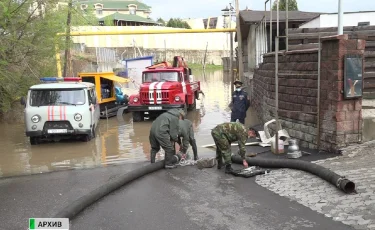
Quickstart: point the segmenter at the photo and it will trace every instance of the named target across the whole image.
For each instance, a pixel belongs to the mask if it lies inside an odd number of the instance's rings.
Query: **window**
[[[87,9],[88,5],[86,4],[81,4],[81,10],[85,10],[84,11]]]
[[[102,15],[103,14],[102,10],[103,12],[103,5],[99,3],[98,3],[94,5],[96,12],[97,15]]]
[[[47,106],[54,105],[52,106],[61,105],[84,105],[86,101],[85,96],[85,91],[82,89],[50,89],[46,90],[32,90],[30,94],[30,105],[33,106]]]
[[[129,14],[136,15],[136,12],[137,6],[133,4],[130,4],[129,6],[128,4]]]
[[[158,82],[167,81],[174,82],[179,81],[179,77],[178,72],[149,72],[143,74],[143,82]]]

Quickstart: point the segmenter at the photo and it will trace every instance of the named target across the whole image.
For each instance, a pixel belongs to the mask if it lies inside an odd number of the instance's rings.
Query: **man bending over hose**
[[[247,130],[244,125],[238,122],[227,122],[217,125],[213,130],[212,128],[211,134],[214,140],[216,147],[216,152],[217,166],[219,170],[223,165],[223,159],[224,157],[225,169],[225,173],[231,173],[233,170],[231,166],[231,143],[237,141],[239,148],[239,154],[243,160],[243,166],[247,169],[248,165],[245,159],[246,150],[245,148],[245,144],[248,138],[256,136],[252,130]]]

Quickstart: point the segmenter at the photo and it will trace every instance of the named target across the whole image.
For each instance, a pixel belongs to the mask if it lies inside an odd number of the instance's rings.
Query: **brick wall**
[[[288,73],[288,75],[279,75],[279,117],[282,127],[286,129],[292,137],[299,139],[299,143],[301,147],[316,148],[316,127],[317,105],[317,84],[318,62],[318,51],[316,50],[293,51],[284,53],[278,57],[279,61],[279,73]],[[275,56],[273,52],[265,55],[263,63],[254,71],[252,98],[253,104],[257,111],[260,119],[264,122],[268,121],[274,118],[275,112]]]
[[[327,37],[322,39],[322,51],[321,74],[321,111],[320,115],[321,123],[321,148],[333,151],[352,143],[357,143],[361,140],[362,126],[362,98],[344,100],[343,96],[344,84],[344,56],[347,54],[359,54],[364,55],[366,41],[361,39],[348,39],[348,35]]]
[[[343,100],[344,54],[363,54],[365,41],[357,39],[349,41],[346,35],[341,37],[326,37],[322,43],[321,82],[320,120],[321,127],[319,134],[317,129],[318,115],[318,105],[317,101],[318,89],[318,50],[314,49],[284,52],[279,54],[279,117],[281,125],[288,131],[290,136],[299,140],[300,146],[316,149],[319,143],[321,150],[335,151],[348,144],[358,142],[361,120],[361,99]],[[275,53],[265,54],[263,63],[255,70],[251,95],[253,105],[257,111],[261,122],[267,122],[275,117]],[[318,144],[318,135],[321,140]],[[272,125],[271,129],[276,128]]]

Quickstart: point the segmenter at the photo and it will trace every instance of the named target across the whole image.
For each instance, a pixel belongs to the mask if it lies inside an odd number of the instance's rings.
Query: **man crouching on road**
[[[179,121],[179,126],[180,130],[179,134],[178,141],[177,141],[180,147],[180,152],[183,154],[183,158],[185,158],[189,145],[189,143],[192,147],[193,152],[194,156],[194,161],[198,160],[198,155],[197,150],[196,139],[195,141],[193,126],[191,121],[187,119],[185,119]],[[182,139],[182,144],[181,141],[181,137]]]
[[[244,125],[238,122],[228,122],[221,124],[217,125],[211,132],[213,138],[216,146],[216,157],[219,170],[223,166],[223,162],[222,158],[224,158],[225,164],[225,173],[231,173],[233,170],[231,166],[231,143],[237,141],[238,141],[239,150],[239,154],[243,160],[243,165],[246,169],[248,166],[245,157],[246,152],[245,145],[246,142],[249,137],[254,137],[254,132],[245,128]]]
[[[174,143],[178,141],[179,127],[179,120],[183,120],[185,115],[183,110],[176,109],[172,109],[166,112],[165,112],[157,117],[153,122],[150,131],[149,139],[151,146],[151,163],[155,163],[156,154],[160,151],[160,147],[164,148],[165,154],[165,168],[176,168],[175,162],[176,163],[180,160],[175,156],[176,152],[175,151]]]

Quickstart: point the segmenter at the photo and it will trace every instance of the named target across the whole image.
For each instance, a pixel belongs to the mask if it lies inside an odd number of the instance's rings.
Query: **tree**
[[[162,24],[160,25],[165,26],[166,24],[166,23],[162,18],[158,18],[156,22]]]
[[[169,27],[178,28],[182,28],[191,29],[190,25],[186,22],[181,19],[177,18],[176,19],[172,18],[168,21],[168,22],[166,26]]]
[[[282,11],[286,11],[286,0],[278,0],[273,3],[272,11],[273,10],[277,11],[277,1],[279,1],[279,10]],[[297,0],[289,0],[288,3],[288,11],[298,11],[298,7]]]
[[[57,0],[41,0],[37,1],[31,0],[4,0],[0,2],[0,114],[8,111],[11,107],[13,102],[21,96],[25,95],[29,86],[39,81],[39,78],[45,76],[57,76],[56,72],[55,45],[56,43],[62,51],[65,47],[64,41],[65,37],[55,35],[59,32],[64,32],[66,28],[67,12],[66,7],[61,8],[57,14]],[[85,19],[80,16],[78,11],[72,10],[72,25],[83,25],[89,23],[90,19]]]

